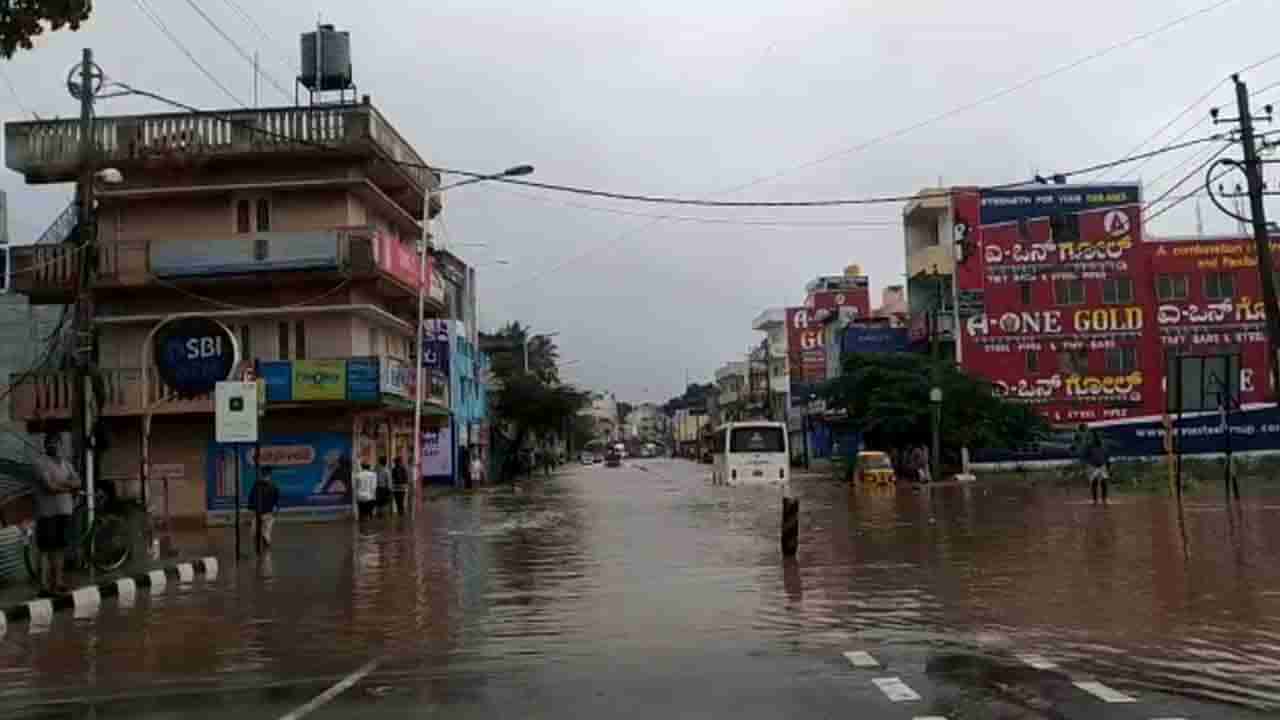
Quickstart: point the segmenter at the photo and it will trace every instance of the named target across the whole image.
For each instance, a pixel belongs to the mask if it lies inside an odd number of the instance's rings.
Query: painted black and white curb
[[[33,626],[46,626],[52,623],[55,613],[71,609],[75,618],[95,615],[103,598],[116,598],[121,605],[132,605],[140,588],[145,588],[153,595],[163,592],[172,577],[179,585],[193,582],[198,573],[207,581],[216,579],[219,569],[217,557],[208,556],[198,559],[121,577],[93,585],[87,585],[52,597],[35,599],[5,608],[0,613],[0,639],[4,636],[8,626],[23,622]]]

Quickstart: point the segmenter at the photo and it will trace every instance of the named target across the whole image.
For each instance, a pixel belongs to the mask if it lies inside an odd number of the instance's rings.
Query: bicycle
[[[76,501],[67,530],[68,536],[65,565],[68,570],[87,569],[90,565],[101,572],[112,572],[124,565],[131,556],[132,550],[126,521],[121,513],[113,510],[109,493],[99,490],[95,494],[95,512],[92,524],[88,522],[87,494],[82,491],[76,493]],[[34,525],[24,530],[24,559],[26,568],[32,581],[38,583],[42,581],[41,562],[42,556],[37,547]]]

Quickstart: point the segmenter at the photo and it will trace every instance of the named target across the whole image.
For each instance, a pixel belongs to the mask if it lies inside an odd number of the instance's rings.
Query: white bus
[[[789,484],[789,453],[787,431],[785,423],[764,421],[726,423],[713,432],[713,484],[739,485],[758,484]]]

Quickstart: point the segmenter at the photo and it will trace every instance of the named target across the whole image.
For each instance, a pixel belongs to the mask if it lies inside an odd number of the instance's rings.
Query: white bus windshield
[[[780,453],[785,452],[785,438],[782,429],[777,427],[743,427],[730,430],[730,453]]]

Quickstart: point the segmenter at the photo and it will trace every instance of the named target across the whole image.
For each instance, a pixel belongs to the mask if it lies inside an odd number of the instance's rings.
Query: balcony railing
[[[341,228],[315,231],[262,233],[201,239],[130,240],[98,244],[98,268],[94,286],[100,289],[144,287],[158,277],[170,282],[207,279],[212,277],[277,272],[339,272],[366,279],[382,279],[403,293],[413,293],[417,287],[418,257],[415,251],[392,238],[364,228]],[[74,244],[12,246],[10,250],[13,288],[36,304],[66,304],[73,300],[78,274],[79,252]],[[441,305],[444,301],[444,289],[438,273],[429,274],[427,298]]]
[[[34,372],[24,380],[19,373],[11,377],[14,382],[21,381],[12,394],[13,418],[25,421],[71,418],[74,373],[67,371]],[[100,372],[102,395],[101,414],[105,416],[141,415],[142,407],[141,386],[144,370],[134,369],[107,369]],[[154,414],[209,413],[213,411],[212,394],[190,399],[174,398],[156,377],[151,378],[147,402]],[[144,372],[153,373],[151,368]]]
[[[191,113],[170,113],[96,118],[92,133],[99,165],[128,169],[183,168],[213,157],[258,156],[265,154],[311,154],[336,151],[372,158],[384,173],[374,180],[416,217],[421,217],[424,190],[438,186],[438,179],[423,159],[371,104],[332,106],[290,107]],[[69,182],[77,178],[80,160],[80,120],[68,119],[10,122],[5,125],[5,166],[23,174],[29,183]],[[413,192],[405,192],[407,184],[413,184]]]

